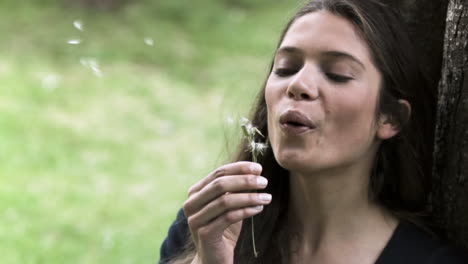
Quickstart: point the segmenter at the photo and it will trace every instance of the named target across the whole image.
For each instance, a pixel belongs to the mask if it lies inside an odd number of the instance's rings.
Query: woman
[[[254,164],[246,141],[241,143],[236,162],[222,166],[190,188],[188,198],[161,249],[162,263],[171,258],[173,263],[335,263],[468,263],[462,253],[441,243],[417,227],[422,225],[430,184],[431,152],[434,109],[434,98],[426,87],[409,40],[396,13],[378,1],[346,0],[316,0],[309,3],[297,13],[286,27],[280,40],[269,75],[254,107],[253,124],[268,138],[271,148]],[[254,257],[250,218],[255,216],[255,245],[259,255]]]

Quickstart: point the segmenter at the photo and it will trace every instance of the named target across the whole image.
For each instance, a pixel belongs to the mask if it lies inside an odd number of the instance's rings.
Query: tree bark
[[[437,121],[435,129],[434,145],[433,188],[431,195],[430,208],[436,225],[442,236],[457,244],[468,248],[468,4],[466,0],[386,0],[389,5],[399,10],[403,15],[410,34],[413,40],[425,74],[428,78],[431,91],[437,94]]]
[[[437,124],[436,128],[433,177],[434,181],[434,190],[432,196],[432,206],[436,222],[440,225],[451,240],[468,248],[468,49],[468,4],[462,0],[450,0],[447,12],[442,69],[442,75],[439,84]]]

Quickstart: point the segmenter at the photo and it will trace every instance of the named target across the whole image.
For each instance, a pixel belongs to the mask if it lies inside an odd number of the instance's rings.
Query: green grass
[[[185,200],[187,188],[222,163],[239,136],[238,127],[226,123],[226,118],[245,115],[264,78],[282,26],[297,6],[285,1],[220,1],[210,0],[188,1],[136,1],[117,12],[89,11],[62,7],[51,0],[40,3],[8,0],[0,3],[0,83],[0,245],[1,263],[113,263],[153,263],[159,258],[159,247],[175,214]],[[100,78],[79,62],[84,57],[96,59],[103,74]],[[77,31],[71,24],[76,18],[84,21],[84,32]],[[82,38],[81,45],[69,45],[65,42],[71,38]],[[154,46],[148,46],[142,41],[146,37],[154,38]]]

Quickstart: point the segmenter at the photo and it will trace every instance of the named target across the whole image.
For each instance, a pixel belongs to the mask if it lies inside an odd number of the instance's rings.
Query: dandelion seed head
[[[255,149],[259,151],[261,153],[262,153],[267,149],[267,145],[264,143],[255,143]]]
[[[77,29],[81,31],[83,31],[83,22],[80,20],[77,20],[73,21],[73,26]]]
[[[249,138],[249,140],[255,136],[255,134],[258,134],[262,136],[263,138],[263,135],[258,128],[254,127],[250,121],[247,118],[243,117],[240,121],[242,129],[243,129],[245,136]]]
[[[241,126],[242,125],[246,125],[250,123],[250,122],[247,118],[243,117],[240,119]]]
[[[249,142],[249,147],[250,151],[254,152],[256,149],[256,143],[254,141],[250,141],[252,142]]]
[[[249,144],[249,151],[251,151],[252,153],[261,154],[259,155],[263,154],[268,147],[267,144],[263,143],[259,143],[252,141],[250,141]]]
[[[255,128],[251,125],[253,124],[250,124],[250,123],[246,125],[246,128],[247,132],[250,136],[254,136],[255,132]]]

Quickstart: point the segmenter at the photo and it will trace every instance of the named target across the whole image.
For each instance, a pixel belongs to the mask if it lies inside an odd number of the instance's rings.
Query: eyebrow
[[[285,46],[280,48],[276,51],[276,54],[285,53],[297,53],[301,54],[304,52],[300,49],[295,47],[289,46]]]
[[[323,56],[336,58],[337,59],[343,58],[344,59],[348,59],[356,63],[362,67],[364,69],[366,68],[365,67],[363,63],[358,59],[350,54],[340,51],[326,51],[322,53]],[[284,46],[277,50],[276,54],[286,53],[293,54],[303,54],[304,52],[300,49],[296,47],[288,46]]]

